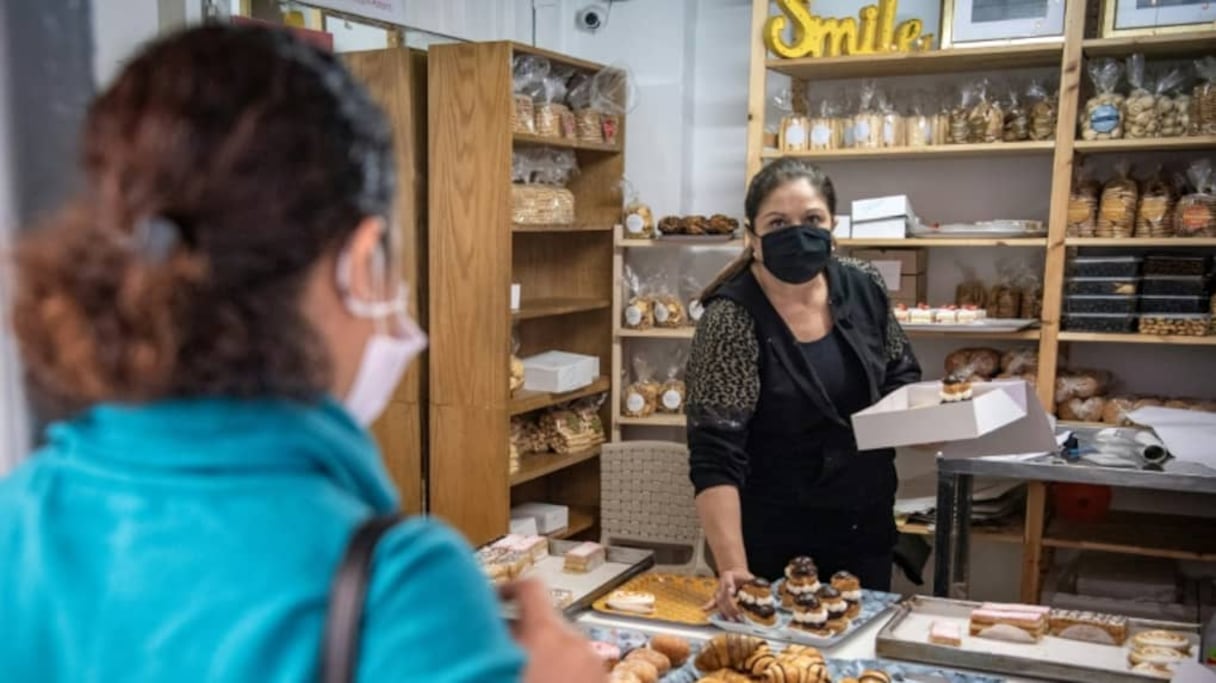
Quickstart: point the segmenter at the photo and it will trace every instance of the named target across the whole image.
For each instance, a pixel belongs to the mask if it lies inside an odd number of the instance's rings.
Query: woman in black
[[[771,163],[753,178],[745,202],[749,246],[702,296],[707,308],[695,335],[688,365],[688,437],[697,508],[719,571],[718,607],[730,616],[737,614],[732,598],[736,585],[754,575],[772,580],[781,576],[788,561],[797,556],[813,557],[823,578],[843,569],[856,574],[865,588],[889,589],[896,532],[892,510],[897,482],[892,449],[858,452],[849,417],[902,385],[920,380],[920,369],[900,325],[894,320],[881,276],[868,264],[832,255],[832,230],[836,196],[831,181],[819,168],[788,157]]]

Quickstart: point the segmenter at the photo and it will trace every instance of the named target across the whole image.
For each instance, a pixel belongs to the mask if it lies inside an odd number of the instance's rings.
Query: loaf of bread
[[[990,348],[966,348],[957,350],[949,354],[945,360],[945,371],[947,375],[962,375],[968,377],[976,377],[986,380],[992,378],[1001,369],[1002,355],[1000,351]]]
[[[1102,419],[1106,403],[1105,398],[1095,396],[1088,398],[1073,398],[1067,401],[1058,403],[1058,417],[1062,420],[1089,422],[1096,422]]]
[[[1111,374],[1103,370],[1078,370],[1072,371],[1066,370],[1057,375],[1055,396],[1058,403],[1066,402],[1074,398],[1089,398],[1105,394],[1111,382]]]

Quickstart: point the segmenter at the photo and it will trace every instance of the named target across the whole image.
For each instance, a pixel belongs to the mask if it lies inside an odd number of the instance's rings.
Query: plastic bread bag
[[[1011,87],[1007,95],[1007,100],[1004,110],[1003,141],[1008,142],[1017,142],[1030,140],[1030,120],[1029,113],[1022,100],[1022,96],[1016,87]]]
[[[567,92],[566,79],[571,75],[567,70],[551,69],[549,74],[543,79],[543,86],[540,91],[540,99],[536,106],[535,118],[537,135],[553,138],[576,138],[573,114],[564,103]]]
[[[780,113],[780,119],[778,125],[778,149],[784,152],[800,152],[806,150],[809,142],[809,123],[807,117],[797,113],[792,91],[788,89],[783,89],[771,98],[771,103],[773,110]]]
[[[1182,69],[1175,67],[1164,70],[1156,79],[1155,92],[1159,127],[1158,132],[1159,137],[1177,137],[1186,135],[1190,124],[1190,111],[1191,98],[1189,94],[1184,94],[1180,91],[1187,78]]]
[[[1116,174],[1104,185],[1099,202],[1095,233],[1098,238],[1131,238],[1134,233],[1134,227],[1139,196],[1139,186],[1131,174],[1131,163],[1122,159],[1115,167]]]
[[[606,433],[601,415],[601,408],[607,400],[607,394],[602,393],[597,395],[584,398],[571,404],[571,408],[580,419],[582,431],[590,435],[593,445],[598,445],[606,441]]]
[[[877,108],[877,85],[873,80],[863,81],[859,89],[858,109],[853,119],[853,148],[880,148],[882,141],[882,117]]]
[[[975,97],[976,89],[976,84],[964,84],[959,88],[955,104],[950,110],[949,123],[949,133],[948,142],[952,144],[967,144],[970,139],[970,115],[976,101]]]
[[[1016,282],[1018,267],[1013,261],[1003,260],[997,264],[998,282],[990,290],[987,305],[987,314],[988,318],[1006,319],[1017,318],[1021,311],[1021,291]]]
[[[660,413],[677,414],[683,413],[687,392],[686,384],[683,380],[687,356],[687,352],[685,346],[672,346],[667,360],[664,380],[660,387],[659,398],[657,408]]]
[[[962,279],[956,287],[954,304],[959,307],[974,306],[978,309],[986,309],[988,297],[987,286],[978,276],[973,266],[963,262],[957,262],[962,274]]]
[[[1164,238],[1174,236],[1174,215],[1176,198],[1174,185],[1163,177],[1163,169],[1159,164],[1153,174],[1144,182],[1136,214],[1134,236],[1138,238]]]
[[[839,148],[843,142],[842,127],[836,105],[832,100],[825,98],[817,103],[810,110],[816,113],[808,119],[809,132],[807,148],[811,150],[830,150]]]
[[[1216,135],[1216,56],[1208,55],[1194,62],[1196,75],[1199,80],[1192,91],[1191,102],[1191,135]]]
[[[1059,419],[1067,421],[1092,422],[1097,422],[1101,420],[1106,404],[1106,400],[1098,395],[1086,398],[1077,397],[1057,403],[1057,414]]]
[[[1110,387],[1112,379],[1110,372],[1101,370],[1080,369],[1082,370],[1064,370],[1057,374],[1055,395],[1057,403],[1062,403],[1077,398],[1090,398],[1096,396],[1104,395]]]
[[[621,64],[614,63],[595,73],[592,78],[590,106],[600,113],[604,143],[618,145],[620,132],[625,116],[637,106],[637,90],[632,74],[628,68]]]
[[[877,95],[877,108],[881,118],[880,146],[885,148],[902,147],[906,145],[903,117],[899,114],[887,93],[880,91]]]
[[[591,105],[593,78],[585,72],[579,72],[570,78],[567,100],[569,106],[573,111],[577,138],[581,141],[597,143],[603,142],[603,127],[601,113]]]
[[[666,273],[660,273],[655,276],[655,287],[653,297],[653,314],[655,326],[662,328],[677,328],[684,327],[687,323],[687,315],[685,307],[673,284],[672,278]]]
[[[623,313],[622,326],[628,329],[645,330],[653,328],[655,323],[654,302],[651,282],[643,278],[632,266],[626,265],[623,276],[627,303]]]
[[[1041,277],[1026,263],[1022,263],[1014,276],[1020,293],[1020,304],[1019,313],[1016,317],[1023,319],[1041,320],[1042,315],[1042,306],[1043,290]]]
[[[523,363],[519,356],[520,342],[518,335],[518,330],[513,328],[511,338],[511,350],[509,360],[509,390],[512,395],[524,386],[525,378],[525,371]]]
[[[945,359],[944,370],[947,375],[958,375],[973,381],[986,381],[996,375],[1000,370],[1002,356],[1000,351],[990,348],[963,348],[950,353]]]
[[[986,79],[982,79],[975,85],[975,102],[968,113],[968,141],[972,143],[994,143],[1002,140],[1004,124],[1004,116],[1000,106],[992,96],[990,83]]]
[[[525,151],[523,163],[529,180],[528,184],[514,184],[511,189],[512,209],[512,221],[517,224],[528,225],[569,225],[575,221],[574,195],[563,186],[577,170],[577,163],[573,151],[548,148],[537,148]]]
[[[550,449],[559,454],[569,454],[587,450],[602,442],[589,427],[579,412],[571,405],[554,407],[542,414],[539,421],[547,439]]]
[[[686,319],[686,324],[690,326],[696,326],[703,315],[705,310],[700,298],[704,290],[704,284],[691,274],[685,274],[680,281],[680,293],[685,303]]]
[[[641,200],[636,188],[628,178],[623,177],[619,182],[619,186],[624,202],[622,209],[622,223],[625,237],[633,239],[650,239],[656,237],[656,225],[653,212],[650,206]]]
[[[927,96],[925,92],[918,92],[911,96],[907,115],[904,119],[904,136],[905,144],[909,147],[926,147],[934,144],[934,117],[928,113]]]
[[[1071,237],[1094,237],[1096,233],[1096,227],[1098,204],[1098,198],[1101,191],[1100,185],[1089,176],[1089,171],[1087,166],[1082,165],[1075,168],[1066,217],[1066,236]]]
[[[512,113],[512,128],[514,132],[532,134],[536,132],[534,101],[540,94],[544,78],[548,75],[551,65],[546,58],[535,55],[517,55],[513,61],[513,71],[512,75],[514,107]]]
[[[1119,62],[1111,58],[1091,59],[1086,67],[1096,93],[1087,100],[1079,115],[1081,135],[1083,140],[1119,139],[1124,136],[1124,97],[1116,92],[1123,70]]]
[[[633,370],[632,379],[622,392],[622,414],[628,417],[649,417],[657,412],[661,387],[661,383],[657,381],[653,364],[641,355],[635,355],[632,365]]]
[[[1032,140],[1041,141],[1054,140],[1057,122],[1057,108],[1056,97],[1048,91],[1042,81],[1034,80],[1029,85],[1026,91],[1025,102],[1028,108],[1029,124],[1029,135]]]
[[[1029,347],[1006,350],[1001,357],[1000,366],[1002,374],[1013,375],[1035,374],[1038,370],[1038,353],[1037,349]]]
[[[1195,191],[1182,197],[1178,200],[1175,212],[1174,228],[1176,236],[1183,237],[1216,236],[1216,182],[1211,161],[1206,158],[1192,162],[1187,171],[1187,177],[1190,187]]]
[[[1124,105],[1124,131],[1127,138],[1138,138],[1158,137],[1160,133],[1160,119],[1154,86],[1147,72],[1144,55],[1137,53],[1128,57],[1126,64],[1126,73],[1129,89]]]

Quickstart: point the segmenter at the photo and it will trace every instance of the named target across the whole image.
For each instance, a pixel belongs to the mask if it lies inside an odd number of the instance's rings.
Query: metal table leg
[[[935,558],[933,594],[938,597],[948,597],[952,574],[952,562],[953,558],[952,537],[956,498],[955,494],[956,484],[955,476],[943,470],[939,458],[937,502],[935,517],[935,541],[934,554]]]
[[[973,475],[962,474],[955,476],[955,513],[957,518],[954,523],[955,538],[953,546],[954,556],[952,562],[951,597],[958,599],[967,599],[969,592],[969,573],[971,516],[973,481]]]

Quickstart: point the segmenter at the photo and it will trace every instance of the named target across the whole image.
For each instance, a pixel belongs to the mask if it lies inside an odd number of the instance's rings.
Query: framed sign
[[[1065,0],[944,0],[942,22],[942,48],[1030,42],[1062,42],[1064,38]]]
[[[1101,36],[1105,38],[1112,37],[1184,32],[1208,29],[1216,31],[1216,0],[1104,0],[1102,10]]]

